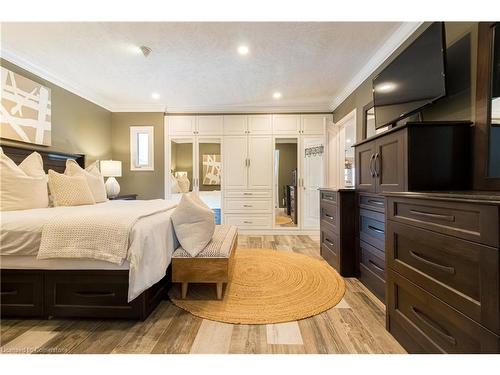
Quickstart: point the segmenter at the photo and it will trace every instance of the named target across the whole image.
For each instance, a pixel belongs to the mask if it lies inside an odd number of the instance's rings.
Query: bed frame
[[[128,288],[128,270],[43,270],[21,269],[0,269],[0,318],[39,318],[46,319],[54,317],[61,318],[116,318],[145,320],[162,300],[168,298],[167,293],[171,283],[170,266],[164,278],[144,292],[130,303],[127,302]],[[85,156],[81,154],[72,154],[57,152],[36,150],[11,146],[2,146],[3,152],[18,164],[33,151],[37,151],[42,157],[45,171],[52,169],[60,173],[64,172],[66,160],[73,159],[81,166],[85,166]]]

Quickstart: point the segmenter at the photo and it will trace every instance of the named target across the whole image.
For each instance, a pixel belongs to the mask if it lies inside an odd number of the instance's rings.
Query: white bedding
[[[214,209],[221,208],[221,199],[222,195],[220,190],[217,190],[213,191],[199,191],[198,194],[200,198],[210,209]],[[177,203],[179,202],[182,196],[182,193],[172,193],[171,196],[171,200],[176,202]]]
[[[129,237],[129,245],[127,259],[129,266],[129,282],[128,301],[133,300],[145,290],[160,280],[165,274],[167,268],[171,261],[171,256],[177,245],[170,216],[174,210],[165,211],[141,218],[133,225]],[[72,207],[59,207],[17,211],[1,212],[0,243],[0,253],[2,260],[9,256],[37,256],[43,225],[51,218],[73,209],[76,213],[80,207],[74,206]],[[97,205],[104,205],[123,204],[123,201],[108,201]],[[5,268],[2,263],[0,267]]]

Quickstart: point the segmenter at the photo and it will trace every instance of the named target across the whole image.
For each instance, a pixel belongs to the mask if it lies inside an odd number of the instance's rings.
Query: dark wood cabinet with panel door
[[[322,257],[343,276],[348,277],[355,276],[357,268],[356,265],[357,261],[355,243],[355,217],[353,214],[355,210],[355,193],[353,189],[320,189],[320,217],[321,245],[320,249]]]

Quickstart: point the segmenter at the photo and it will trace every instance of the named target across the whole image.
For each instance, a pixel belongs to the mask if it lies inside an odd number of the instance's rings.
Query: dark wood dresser
[[[386,193],[387,216],[386,229],[387,303],[387,330],[411,353],[500,353],[500,313],[499,242],[500,192],[468,192],[452,193],[436,192],[432,193],[418,192]]]
[[[334,189],[322,188],[320,191],[320,216],[321,246],[321,256],[344,277],[356,276],[356,267],[357,261],[355,244],[354,240],[355,222],[355,218],[353,214],[355,210],[355,193],[354,189]]]

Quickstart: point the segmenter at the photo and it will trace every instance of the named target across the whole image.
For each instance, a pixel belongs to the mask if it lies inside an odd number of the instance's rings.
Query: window
[[[132,126],[130,129],[130,141],[131,163],[131,170],[136,171],[154,171],[154,130],[153,126]]]

